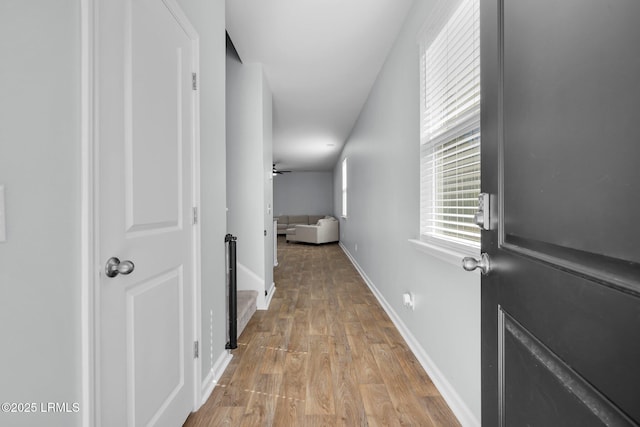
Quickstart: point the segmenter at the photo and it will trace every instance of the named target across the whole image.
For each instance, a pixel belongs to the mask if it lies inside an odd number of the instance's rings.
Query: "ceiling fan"
[[[286,173],[290,173],[292,171],[288,170],[280,170],[276,168],[276,164],[274,163],[273,162],[273,167],[272,172],[273,176],[274,176]]]

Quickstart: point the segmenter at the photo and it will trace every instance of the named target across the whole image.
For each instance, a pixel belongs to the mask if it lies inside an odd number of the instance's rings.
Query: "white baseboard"
[[[462,425],[466,427],[480,427],[480,422],[471,411],[425,350],[408,328],[379,291],[341,241],[339,244],[342,249],[368,286],[403,337],[414,354],[440,393]]]
[[[265,298],[265,306],[264,310],[267,310],[269,307],[270,303],[272,299],[276,289],[275,284],[273,281],[272,284],[270,288],[267,292],[267,294]]]
[[[209,373],[203,381],[201,387],[202,391],[201,395],[202,397],[201,406],[205,403],[211,395],[215,387],[231,360],[233,356],[228,350],[224,350],[220,355],[213,365]]]

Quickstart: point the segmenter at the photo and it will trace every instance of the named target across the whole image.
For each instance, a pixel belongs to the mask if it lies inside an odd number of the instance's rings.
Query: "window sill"
[[[409,241],[414,247],[417,250],[437,258],[459,268],[462,268],[462,258],[471,256],[477,259],[480,255],[480,250],[473,248],[458,248],[446,247],[436,244],[415,239],[409,239]]]

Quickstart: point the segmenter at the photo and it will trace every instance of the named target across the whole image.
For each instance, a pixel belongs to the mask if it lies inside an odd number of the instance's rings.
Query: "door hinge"
[[[197,90],[197,75],[194,71],[194,73],[192,73],[192,88],[193,90]]]
[[[199,357],[199,341],[194,341],[194,359],[200,358]]]
[[[193,215],[192,219],[193,221],[193,225],[199,224],[198,223],[198,209],[197,207],[193,207]]]

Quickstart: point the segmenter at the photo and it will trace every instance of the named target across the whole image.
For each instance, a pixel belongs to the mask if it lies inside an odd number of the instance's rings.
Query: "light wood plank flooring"
[[[256,312],[240,337],[238,349],[233,351],[234,357],[205,405],[185,422],[186,427],[221,426],[346,426],[460,426],[455,417],[384,311],[343,252],[337,244],[315,246],[285,242],[281,237],[278,243],[279,266],[275,269],[276,292],[268,310]]]

